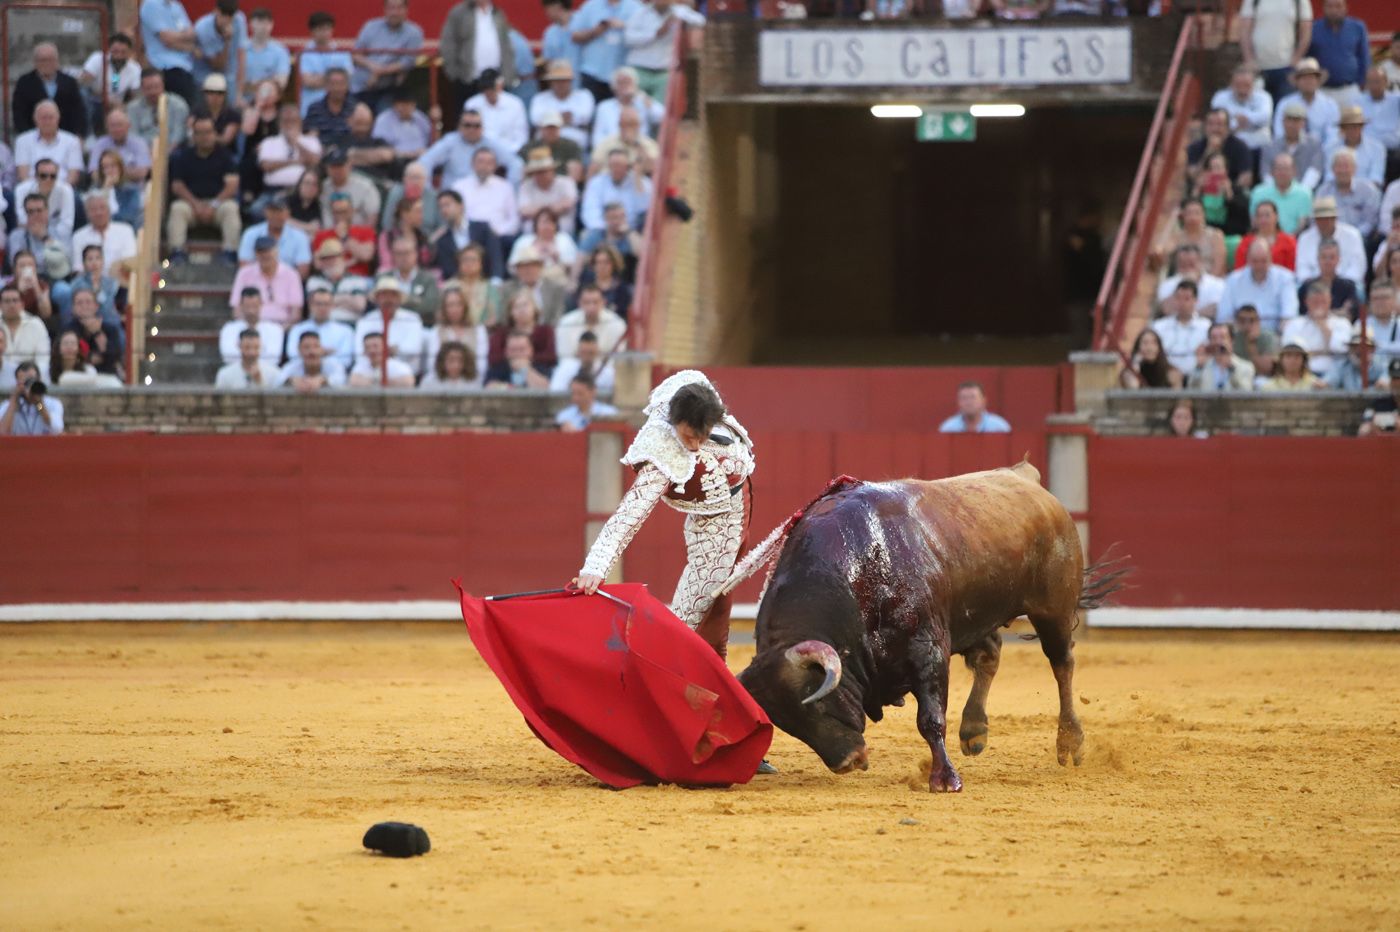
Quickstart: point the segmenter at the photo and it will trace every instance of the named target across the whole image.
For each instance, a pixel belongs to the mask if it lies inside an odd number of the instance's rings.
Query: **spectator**
[[[408,364],[412,375],[417,375],[422,366],[422,354],[425,337],[422,317],[414,311],[400,306],[407,296],[399,278],[391,274],[378,278],[371,296],[377,308],[366,313],[356,325],[356,340],[363,344],[365,336],[370,333],[383,333],[385,318],[389,320],[388,331],[389,352],[391,356]],[[436,294],[429,309],[435,309]]]
[[[503,303],[502,292],[497,283],[485,275],[485,252],[479,244],[471,243],[458,252],[456,275],[443,281],[442,290],[455,289],[461,291],[466,300],[469,320],[475,325],[492,326],[500,320]],[[478,368],[485,369],[484,363]]]
[[[381,288],[386,281],[396,285],[398,298],[396,304],[419,315],[423,323],[429,323],[436,311],[439,298],[437,279],[431,272],[418,266],[419,248],[416,240],[408,236],[400,236],[393,241],[391,248],[392,267],[378,280]]]
[[[465,101],[479,90],[478,79],[488,69],[497,70],[508,86],[517,80],[518,69],[514,49],[509,37],[510,25],[505,13],[488,0],[461,0],[449,10],[440,34],[444,71],[455,86],[455,109],[463,109]]]
[[[1389,89],[1393,91],[1400,91],[1400,32],[1396,32],[1392,37],[1386,58],[1380,62],[1380,66],[1385,73]]]
[[[505,91],[505,82],[499,71],[491,67],[482,73],[479,80],[480,92],[467,99],[464,109],[476,111],[482,118],[485,136],[499,143],[514,152],[525,146],[529,139],[529,124],[524,103],[516,96]]]
[[[551,111],[537,122],[538,134],[520,154],[528,159],[539,159],[541,154],[536,150],[545,149],[554,160],[556,174],[568,176],[577,183],[582,180],[584,173],[583,162],[584,152],[577,142],[562,135],[563,119],[557,112]]]
[[[287,332],[286,354],[291,360],[298,357],[301,338],[308,333],[318,336],[318,350],[324,358],[335,363],[343,372],[352,366],[355,347],[354,330],[347,324],[332,318],[335,297],[331,290],[316,284],[309,284],[307,302],[309,313],[307,319],[293,325]]]
[[[1392,232],[1390,237],[1380,245],[1377,251],[1378,262],[1376,266],[1377,279],[1394,282],[1400,280],[1400,246],[1395,245],[1400,239],[1400,215],[1392,221]]]
[[[263,341],[257,329],[247,328],[239,331],[237,347],[238,357],[217,370],[215,387],[221,389],[267,389],[277,387],[281,381],[279,370],[273,361],[269,361],[262,345]],[[231,322],[231,326],[237,326],[237,322]]]
[[[1368,70],[1364,92],[1359,97],[1359,106],[1368,124],[1367,135],[1378,141],[1384,149],[1393,151],[1400,148],[1400,92],[1388,90],[1385,72],[1381,67],[1375,66]]]
[[[1313,13],[1309,0],[1245,0],[1240,10],[1240,42],[1245,64],[1259,68],[1267,91],[1276,103],[1287,93],[1288,80],[1293,69],[1305,55],[1311,39]]]
[[[441,345],[434,356],[434,360],[419,386],[423,391],[452,392],[470,391],[480,387],[481,381],[476,364],[468,347],[459,342],[448,342]]]
[[[624,258],[623,280],[635,285],[635,272],[643,246],[642,236],[631,227],[626,207],[622,203],[613,202],[604,207],[604,229],[585,232],[579,244],[581,252],[590,253],[601,245],[610,245]]]
[[[261,314],[263,319],[286,327],[301,320],[303,307],[302,281],[296,270],[278,260],[278,242],[270,236],[262,236],[255,243],[255,262],[241,267],[235,276],[230,297],[231,308],[237,304],[239,297],[246,288],[256,288],[262,297]]]
[[[17,185],[14,192],[16,202],[22,206],[31,193],[42,197],[48,209],[46,216],[49,230],[65,245],[70,245],[77,214],[77,202],[73,186],[61,178],[57,164],[49,159],[41,159],[35,166],[35,173],[30,179]]]
[[[371,287],[371,281],[365,276],[349,272],[343,242],[333,235],[320,241],[316,250],[316,272],[307,282],[308,295],[322,289],[332,295],[330,316],[338,322],[354,323],[358,321],[368,307],[368,293]],[[338,344],[323,332],[322,339],[324,345],[338,353]],[[308,303],[314,320],[316,309],[308,297]],[[354,343],[352,334],[351,349],[353,354]]]
[[[332,222],[331,202],[339,195],[347,198],[351,207],[351,223],[366,226],[372,229],[379,220],[382,204],[382,199],[378,189],[368,178],[350,169],[346,152],[342,149],[332,148],[325,158],[326,174],[322,193],[323,223],[329,226]]]
[[[619,253],[609,245],[601,245],[590,254],[587,268],[582,271],[580,281],[585,289],[589,284],[597,287],[602,293],[606,306],[625,322],[632,303],[633,293],[631,286],[622,279],[623,261]],[[581,287],[578,298],[581,302],[583,289]]]
[[[548,87],[530,101],[530,121],[537,126],[543,126],[546,118],[551,114],[557,114],[561,121],[560,134],[577,144],[581,153],[588,146],[588,129],[593,117],[595,102],[588,90],[574,87],[574,71],[567,61],[551,61],[546,67],[542,80]]]
[[[1283,109],[1283,135],[1275,137],[1260,149],[1260,165],[1271,166],[1279,154],[1287,154],[1293,157],[1296,177],[1305,188],[1316,189],[1323,177],[1326,167],[1322,141],[1306,132],[1307,112],[1301,104],[1293,103]]]
[[[1199,427],[1194,404],[1191,399],[1181,398],[1175,402],[1169,414],[1168,421],[1168,428],[1172,436],[1183,438],[1204,439],[1209,436],[1207,431]]]
[[[511,263],[525,248],[533,248],[545,262],[545,275],[555,277],[562,282],[572,281],[574,268],[578,263],[579,255],[577,247],[571,236],[559,230],[559,222],[553,211],[543,208],[538,211],[535,219],[534,232],[523,234],[514,241],[511,253]]]
[[[1272,262],[1293,271],[1296,265],[1296,239],[1279,228],[1279,214],[1275,202],[1265,199],[1258,202],[1254,210],[1254,223],[1251,233],[1242,238],[1236,250],[1236,268],[1242,267],[1245,263],[1249,247],[1256,239],[1270,245]],[[1293,186],[1295,190],[1302,190],[1300,186]]]
[[[336,21],[331,13],[318,11],[311,14],[308,20],[308,28],[313,41],[302,50],[298,60],[298,70],[301,87],[300,113],[304,118],[308,115],[311,106],[326,96],[331,70],[338,70],[346,76],[346,88],[348,92],[348,75],[355,69],[351,53],[333,48],[332,38]]]
[[[266,203],[266,219],[245,229],[241,238],[238,253],[239,262],[244,264],[254,261],[255,243],[260,237],[267,236],[277,240],[279,260],[295,268],[303,278],[309,273],[311,254],[310,240],[299,230],[288,225],[288,205],[285,199],[276,196]]]
[[[577,374],[570,379],[569,386],[571,404],[556,414],[555,421],[563,432],[577,432],[586,430],[595,418],[617,417],[619,413],[618,409],[611,405],[597,400],[598,389],[592,377],[586,374]]]
[[[487,389],[524,389],[547,390],[549,386],[549,370],[547,366],[534,360],[534,348],[529,332],[511,332],[505,340],[503,359],[488,369],[485,379]]]
[[[1351,392],[1359,392],[1365,389],[1387,384],[1387,366],[1375,352],[1373,338],[1359,333],[1352,333],[1347,344],[1347,353],[1333,369],[1324,381],[1327,388]],[[1363,367],[1362,356],[1363,345],[1366,349],[1367,361]],[[1367,374],[1363,381],[1363,370]]]
[[[1197,306],[1202,315],[1213,319],[1225,287],[1225,280],[1203,270],[1200,250],[1191,243],[1178,248],[1175,254],[1175,267],[1178,273],[1164,279],[1157,289],[1156,300],[1159,305],[1165,305],[1175,292],[1177,284],[1184,279],[1194,282],[1197,287]]]
[[[1207,113],[1204,123],[1204,135],[1187,146],[1188,177],[1194,178],[1203,171],[1206,160],[1216,152],[1225,155],[1230,180],[1237,188],[1248,189],[1253,185],[1253,155],[1248,145],[1231,131],[1231,120],[1229,112],[1222,108],[1213,108]]]
[[[1317,60],[1324,72],[1324,92],[1340,106],[1345,106],[1353,102],[1371,62],[1367,28],[1361,20],[1347,16],[1347,0],[1322,0],[1323,18],[1314,22],[1308,54]]]
[[[606,395],[611,395],[615,385],[615,371],[611,358],[604,359],[597,336],[591,330],[585,330],[579,337],[575,356],[561,359],[551,375],[550,388],[552,392],[568,392],[570,382],[577,376],[583,375],[592,379],[599,392]]]
[[[298,182],[304,170],[319,165],[323,151],[321,142],[315,137],[303,132],[302,119],[295,105],[285,104],[279,108],[278,121],[279,133],[258,143],[257,160],[263,175],[264,192],[251,209],[255,215],[266,209],[267,201],[286,192]]]
[[[224,324],[220,332],[219,343],[221,355],[225,363],[235,363],[243,357],[240,344],[243,333],[250,329],[260,336],[260,357],[272,365],[274,373],[281,357],[284,344],[284,329],[277,324],[262,319],[261,311],[262,305],[261,292],[255,287],[246,287],[241,291],[234,319]]]
[[[62,266],[52,271],[66,274],[53,274],[46,267],[41,270],[34,255],[28,252],[18,252],[13,257],[14,275],[10,283],[19,288],[24,310],[38,318],[44,325],[50,339],[56,336],[68,318],[71,308],[71,286],[65,281],[68,262],[66,255],[61,258]],[[57,253],[51,253],[52,258],[59,259]]]
[[[314,247],[315,240],[322,227],[322,196],[323,190],[320,174],[316,168],[306,168],[297,183],[286,196],[288,203],[290,224],[312,238]]]
[[[457,133],[446,134],[429,148],[417,162],[422,165],[429,176],[438,169],[442,168],[441,189],[447,189],[471,173],[474,153],[482,148],[487,148],[495,153],[498,163],[508,167],[508,176],[518,176],[520,168],[519,158],[496,142],[485,137],[483,133],[483,122],[480,114],[467,109],[460,115]]]
[[[607,139],[620,134],[621,113],[628,108],[636,110],[640,117],[639,125],[643,136],[654,136],[665,117],[665,107],[659,100],[640,91],[637,71],[628,65],[617,69],[611,78],[612,97],[597,104],[594,114],[590,143],[595,150],[602,146],[612,148],[605,145]]]
[[[652,181],[634,170],[628,153],[622,149],[615,149],[608,153],[606,171],[596,175],[588,181],[584,191],[581,218],[586,231],[605,229],[604,206],[615,203],[622,204],[627,212],[629,225],[635,229],[640,229],[651,201]]]
[[[1297,258],[1295,273],[1299,280],[1305,281],[1319,275],[1318,248],[1325,241],[1334,240],[1340,249],[1340,263],[1336,273],[1360,286],[1365,282],[1366,256],[1365,245],[1358,230],[1350,224],[1338,221],[1335,198],[1321,196],[1314,199],[1313,213],[1314,223],[1297,237]]]
[[[387,269],[392,263],[392,243],[400,237],[406,237],[417,243],[418,255],[418,265],[423,266],[432,266],[435,261],[434,251],[424,230],[423,203],[422,199],[402,199],[397,206],[393,223],[382,231],[377,239],[378,247],[378,267]]]
[[[376,256],[375,234],[371,225],[353,223],[353,203],[347,194],[340,192],[330,198],[330,223],[318,233],[312,243],[317,247],[326,239],[333,237],[341,241],[349,265],[348,271],[353,275],[369,276]]]
[[[61,401],[48,395],[45,384],[41,381],[41,372],[45,370],[33,361],[26,361],[18,364],[15,370],[15,384],[8,399],[0,405],[0,435],[29,436],[62,434],[64,429],[63,408]]]
[[[296,355],[282,367],[277,383],[278,387],[290,387],[302,394],[314,394],[326,389],[342,387],[346,384],[347,374],[344,367],[334,358],[327,355],[317,331],[308,329],[300,332],[296,344]]]
[[[228,81],[220,74],[212,74],[203,79],[201,86],[202,101],[195,111],[195,115],[208,115],[214,119],[217,141],[223,146],[232,150],[236,145],[242,122],[241,110],[228,105]]]
[[[1274,159],[1269,180],[1253,189],[1250,200],[1250,210],[1258,222],[1258,207],[1261,202],[1270,201],[1277,209],[1276,225],[1291,237],[1310,219],[1312,206],[1312,193],[1295,181],[1295,166],[1291,157],[1281,153]],[[1237,267],[1241,264],[1237,258]]]
[[[263,142],[278,135],[280,131],[278,97],[280,93],[274,80],[265,80],[257,86],[252,104],[243,111],[241,130],[243,136],[240,163],[240,202],[251,207],[265,192],[263,172],[258,160],[258,150]]]
[[[16,364],[9,359],[8,350],[8,338],[4,327],[0,325],[0,379],[12,379],[14,375]]]
[[[1283,135],[1282,118],[1287,108],[1294,103],[1301,105],[1306,112],[1306,130],[1324,144],[1330,141],[1330,136],[1340,117],[1340,107],[1331,97],[1319,91],[1327,76],[1314,57],[1308,57],[1299,61],[1290,80],[1296,85],[1296,91],[1276,101],[1274,124],[1274,134],[1276,138]]]
[[[478,149],[473,156],[473,173],[455,182],[452,188],[462,195],[468,221],[488,223],[493,233],[504,240],[513,238],[520,232],[520,218],[514,189],[510,183],[494,174],[497,165],[494,153],[488,149]]]
[[[538,251],[532,248],[525,248],[513,257],[511,268],[515,281],[508,289],[504,299],[507,307],[511,307],[519,293],[528,292],[535,307],[539,309],[541,321],[545,324],[551,324],[562,317],[568,297],[566,287],[555,278],[544,276],[543,258]]]
[[[145,181],[149,175],[151,164],[150,150],[144,139],[131,133],[131,121],[125,111],[115,107],[107,113],[105,124],[107,133],[93,141],[88,156],[88,169],[94,176],[98,174],[102,155],[108,151],[117,151],[122,157],[127,181],[139,183]]]
[[[190,107],[188,100],[178,93],[174,96],[166,93],[167,86],[164,74],[156,68],[148,67],[143,69],[139,89],[140,95],[128,105],[127,110],[133,130],[149,147],[153,145],[159,129],[159,103],[162,97],[166,99],[167,117],[167,151],[171,151],[186,141]],[[162,2],[166,0],[143,0],[147,3]],[[191,98],[196,94],[191,83]]]
[[[1400,313],[1397,313],[1396,286],[1392,280],[1380,280],[1373,284],[1368,305],[1368,313],[1364,330],[1375,342],[1377,356],[1388,366],[1393,359],[1400,358]],[[1362,321],[1353,328],[1355,332],[1362,332]]]
[[[350,115],[358,102],[349,94],[349,71],[338,67],[331,67],[324,74],[324,94],[307,108],[303,119],[306,133],[317,137],[326,149],[332,152],[343,143],[350,133]]]
[[[1226,160],[1222,153],[1214,152],[1206,157],[1202,171],[1196,176],[1191,186],[1189,199],[1199,201],[1202,205],[1206,222],[1212,227],[1232,236],[1240,235],[1248,229],[1248,195],[1244,187],[1238,187],[1231,181]]]
[[[1263,329],[1258,311],[1252,305],[1244,305],[1236,311],[1235,320],[1234,353],[1252,363],[1258,376],[1262,377],[1273,373],[1278,353],[1279,341],[1276,333]]]
[[[125,336],[121,325],[116,321],[104,319],[99,306],[99,297],[88,288],[78,287],[73,291],[73,320],[67,329],[81,340],[85,348],[84,354],[96,373],[115,377],[120,380],[125,379]]]
[[[642,7],[636,0],[586,0],[571,20],[572,38],[580,47],[580,71],[583,88],[590,92],[597,101],[604,101],[612,97],[612,90],[608,82],[616,70],[623,65],[626,54],[624,30],[628,19]]]
[[[81,341],[75,332],[68,330],[61,333],[55,340],[48,376],[50,383],[57,385],[66,380],[70,384],[78,382],[92,383],[97,373],[88,361]]]
[[[5,331],[6,341],[5,362],[12,365],[27,362],[34,363],[40,372],[48,370],[50,359],[50,335],[43,321],[25,310],[23,298],[17,284],[11,283],[0,287],[0,328]]]
[[[1197,357],[1197,350],[1206,340],[1211,322],[1196,311],[1197,289],[1194,282],[1184,280],[1179,283],[1166,309],[1169,314],[1152,322],[1151,326],[1161,340],[1163,350],[1172,366],[1182,373],[1195,372]]]
[[[545,61],[566,60],[577,75],[580,64],[581,47],[573,41],[570,26],[573,14],[570,0],[543,0],[543,8],[550,25],[545,28],[541,44],[541,58]],[[573,86],[579,86],[576,78]]]
[[[1175,259],[1181,246],[1189,245],[1193,247],[1201,270],[1213,276],[1222,276],[1226,270],[1225,265],[1226,249],[1224,237],[1219,229],[1207,224],[1204,206],[1199,199],[1194,198],[1184,201],[1178,213],[1178,223],[1170,226],[1154,249],[1154,266],[1160,265],[1163,256],[1171,256]],[[1179,273],[1179,266],[1174,266]]]
[[[491,367],[497,366],[506,359],[508,338],[514,333],[523,333],[529,337],[532,348],[531,360],[541,368],[547,377],[558,360],[554,328],[542,321],[540,309],[527,291],[517,291],[509,298],[505,320],[490,331],[488,347],[488,362]]]
[[[1325,379],[1346,353],[1352,324],[1345,318],[1331,312],[1331,295],[1329,289],[1321,283],[1314,283],[1306,293],[1305,314],[1290,320],[1283,330],[1282,341],[1286,344],[1292,341],[1300,341],[1310,352],[1310,367],[1314,374]]]
[[[541,148],[534,151],[525,167],[526,179],[520,187],[518,201],[519,212],[526,230],[532,230],[535,217],[541,210],[548,210],[554,217],[560,229],[570,235],[574,230],[574,215],[579,199],[578,185],[571,178],[557,175],[555,162],[546,149]]]
[[[20,134],[16,140],[15,161],[16,176],[21,181],[29,179],[40,161],[49,160],[56,164],[61,172],[66,173],[68,183],[75,186],[79,183],[83,166],[82,145],[77,137],[59,128],[59,110],[52,100],[44,100],[35,106],[33,113],[35,128]]]
[[[11,112],[14,116],[14,130],[22,134],[35,128],[33,116],[38,103],[51,100],[59,110],[59,128],[79,138],[85,137],[89,131],[88,109],[77,80],[60,69],[60,59],[57,47],[51,42],[40,42],[34,46],[32,56],[34,68],[17,79],[12,93]]]
[[[343,139],[343,146],[352,169],[363,173],[376,181],[376,186],[386,183],[401,175],[402,169],[392,146],[372,134],[374,118],[372,109],[363,102],[358,102],[352,111],[349,120],[349,134]]]
[[[1190,389],[1209,391],[1248,391],[1254,388],[1255,369],[1252,363],[1234,354],[1234,333],[1231,324],[1213,324],[1209,329],[1206,342],[1197,349],[1197,364],[1187,384]]]
[[[938,429],[940,433],[1010,433],[1011,427],[1005,419],[987,410],[986,397],[981,384],[973,381],[967,381],[959,385],[957,391],[958,413],[948,418],[941,423]]]
[[[559,358],[569,358],[577,355],[577,345],[583,331],[593,331],[605,356],[610,356],[621,348],[628,328],[624,318],[607,307],[602,290],[595,284],[588,284],[579,289],[578,308],[563,315],[556,326],[555,343]]]
[[[288,85],[291,71],[291,54],[284,44],[272,38],[274,22],[271,12],[265,8],[253,9],[249,17],[250,36],[245,57],[244,79],[240,89],[240,97],[250,101],[256,99],[261,84],[265,81],[275,82],[279,98]]]
[[[1279,331],[1285,322],[1297,316],[1299,304],[1294,275],[1286,269],[1272,263],[1269,246],[1261,240],[1252,244],[1246,254],[1246,267],[1232,272],[1227,276],[1225,292],[1221,299],[1216,316],[1217,322],[1232,322],[1236,308],[1251,305],[1257,310],[1265,327],[1275,332]]]
[[[50,225],[48,217],[48,204],[43,194],[36,191],[26,195],[21,203],[21,208],[25,216],[25,225],[11,232],[9,240],[9,253],[12,264],[16,263],[19,255],[24,252],[44,261],[46,273],[52,267],[53,277],[61,279],[71,272],[69,258],[71,241],[66,241],[57,235]]]
[[[214,9],[196,20],[193,27],[196,41],[193,75],[195,82],[202,84],[213,74],[225,77],[225,92],[229,86],[236,88],[243,86],[246,52],[249,42],[247,18],[238,10],[238,0],[216,0]],[[189,101],[193,107],[197,102]]]
[[[141,66],[133,57],[133,42],[129,35],[118,32],[109,37],[104,73],[104,55],[100,50],[92,52],[85,61],[77,78],[78,82],[91,97],[96,106],[88,112],[100,115],[105,80],[107,106],[124,104],[132,100],[139,90]]]
[[[1355,227],[1365,239],[1370,239],[1376,232],[1380,216],[1380,190],[1373,182],[1356,176],[1356,158],[1349,149],[1339,149],[1331,157],[1332,176],[1317,189],[1317,196],[1334,198],[1338,208],[1339,218]]]
[[[349,386],[354,387],[371,387],[410,388],[414,387],[414,371],[400,359],[389,357],[386,361],[384,338],[381,331],[371,331],[363,334],[360,340],[364,354],[358,357],[349,375]]]
[[[370,105],[374,111],[384,110],[390,96],[402,86],[424,45],[424,32],[420,26],[407,18],[408,0],[384,0],[383,16],[367,20],[359,31],[352,54],[355,68],[352,79],[352,88],[358,99]],[[383,50],[402,50],[398,54]]]
[[[1267,391],[1308,391],[1325,387],[1323,381],[1311,372],[1309,366],[1309,350],[1303,342],[1295,337],[1285,341],[1279,354],[1278,365],[1274,376],[1260,385],[1261,389]]]
[[[178,149],[171,158],[169,173],[172,198],[168,210],[166,229],[171,263],[177,265],[188,261],[186,247],[189,227],[192,223],[202,226],[218,225],[221,236],[221,261],[231,266],[236,264],[242,225],[237,196],[238,188],[237,166],[231,152],[217,142],[214,122],[209,116],[199,116],[192,122],[192,142]]]
[[[462,250],[472,243],[480,248],[488,276],[499,278],[504,270],[500,243],[488,223],[467,221],[462,195],[457,190],[446,190],[439,193],[436,198],[441,225],[432,238],[433,264],[443,279],[451,278],[458,268],[458,258]]]
[[[89,245],[82,251],[82,267],[72,282],[73,291],[88,290],[94,295],[102,321],[120,330],[123,322],[118,309],[126,306],[126,293],[123,285],[106,273],[106,264],[100,245]]]
[[[1251,149],[1257,151],[1271,139],[1270,131],[1273,102],[1267,91],[1255,87],[1256,71],[1251,65],[1240,64],[1233,70],[1229,86],[1216,92],[1210,103],[1212,110],[1224,110],[1229,116],[1231,131]]]
[[[474,322],[465,296],[459,288],[445,287],[442,291],[433,322],[427,331],[424,346],[424,369],[430,373],[440,358],[443,345],[460,345],[470,350],[472,358],[470,369],[473,376],[483,370],[487,352],[487,339],[484,326]]]
[[[1128,389],[1180,389],[1184,382],[1183,374],[1170,364],[1163,350],[1161,339],[1151,327],[1144,327],[1135,340],[1129,363],[1120,373],[1119,382],[1122,387]]]
[[[685,26],[700,27],[705,24],[705,17],[684,3],[671,0],[654,0],[650,4],[643,3],[627,18],[623,42],[627,46],[626,63],[636,70],[640,90],[655,101],[664,101],[675,40],[675,32]]]
[[[124,161],[119,152],[109,149],[100,156],[96,175],[92,180],[92,187],[106,194],[110,202],[116,204],[115,218],[131,225],[133,229],[140,230],[144,222],[144,186],[128,180]]]
[[[1390,396],[1381,398],[1369,404],[1363,413],[1362,422],[1358,431],[1358,436],[1372,436],[1378,434],[1395,434],[1400,418],[1396,416],[1400,408],[1400,360],[1392,360],[1388,366]],[[1400,42],[1398,38],[1392,48],[1392,52]]]
[[[1318,250],[1318,275],[1305,281],[1299,288],[1300,302],[1304,301],[1307,291],[1313,283],[1321,283],[1328,287],[1330,296],[1332,310],[1353,320],[1357,318],[1361,301],[1361,293],[1354,282],[1337,274],[1340,258],[1340,250],[1337,242],[1328,240],[1321,243]]]
[[[108,196],[100,191],[90,191],[83,199],[89,223],[75,232],[72,239],[72,268],[81,268],[84,248],[89,245],[100,245],[108,264],[107,273],[116,278],[125,278],[133,269],[133,261],[136,255],[136,235],[130,225],[112,219]]]
[[[400,86],[392,92],[392,105],[377,116],[373,124],[372,132],[375,137],[383,140],[393,148],[396,158],[409,163],[425,154],[431,142],[432,128],[427,117],[417,109],[414,95],[410,89]]]
[[[199,44],[191,21],[181,0],[142,0],[140,7],[140,23],[145,56],[151,68],[157,70],[163,78],[161,90],[168,88],[182,99],[187,106],[194,104],[197,96],[194,78],[194,54]],[[147,74],[143,70],[143,83]]]
[[[593,151],[589,174],[597,174],[606,162],[609,153],[620,149],[626,151],[639,172],[645,175],[651,175],[660,153],[658,143],[642,134],[640,114],[633,108],[627,107],[621,112],[619,131],[603,140]]]
[[[1364,134],[1364,128],[1367,121],[1361,106],[1348,106],[1343,109],[1338,126],[1338,135],[1327,149],[1328,179],[1332,176],[1330,170],[1332,157],[1341,149],[1349,149],[1353,154],[1356,164],[1356,176],[1371,181],[1378,189],[1384,186],[1385,180],[1387,153],[1384,146],[1376,139]]]

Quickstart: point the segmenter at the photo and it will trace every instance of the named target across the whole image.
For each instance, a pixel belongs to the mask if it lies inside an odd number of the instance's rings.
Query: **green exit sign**
[[[939,110],[924,112],[916,122],[916,138],[922,142],[963,142],[974,141],[976,137],[976,120],[969,111]]]

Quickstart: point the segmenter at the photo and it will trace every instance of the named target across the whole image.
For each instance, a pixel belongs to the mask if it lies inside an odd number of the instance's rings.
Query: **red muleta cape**
[[[474,597],[459,588],[464,618],[474,645],[503,685],[533,731],[547,746],[609,786],[623,788],[644,784],[726,785],[749,782],[770,745],[773,730],[768,718],[710,647],[640,583],[605,586],[603,590],[627,605],[602,597],[573,593],[527,596],[495,601]]]

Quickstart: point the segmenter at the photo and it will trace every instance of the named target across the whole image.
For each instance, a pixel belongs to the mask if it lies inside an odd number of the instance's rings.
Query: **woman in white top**
[[[462,344],[472,355],[472,366],[475,373],[485,372],[488,341],[484,324],[472,323],[464,293],[459,288],[448,286],[441,292],[434,324],[428,331],[424,343],[423,370],[431,372],[443,346],[452,343]]]
[[[95,368],[89,364],[81,342],[75,332],[65,331],[56,341],[55,350],[51,356],[49,378],[51,384],[59,384],[77,382],[91,382],[97,375]]]
[[[536,215],[534,232],[524,234],[517,238],[511,250],[508,265],[513,268],[518,258],[526,247],[533,246],[544,259],[544,275],[553,275],[572,289],[573,283],[572,271],[577,263],[579,251],[575,240],[560,228],[557,215],[550,208],[541,208]]]
[[[445,342],[440,348],[430,369],[419,386],[420,390],[443,392],[464,392],[481,388],[481,370],[477,367],[469,348],[460,342]]]

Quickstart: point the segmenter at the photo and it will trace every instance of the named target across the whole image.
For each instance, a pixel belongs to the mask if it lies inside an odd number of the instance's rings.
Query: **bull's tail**
[[[1134,570],[1129,563],[1130,556],[1120,556],[1115,553],[1117,546],[1116,542],[1102,554],[1099,560],[1084,569],[1081,594],[1077,606],[1080,610],[1098,609],[1104,606],[1115,593],[1127,588],[1125,580]]]

